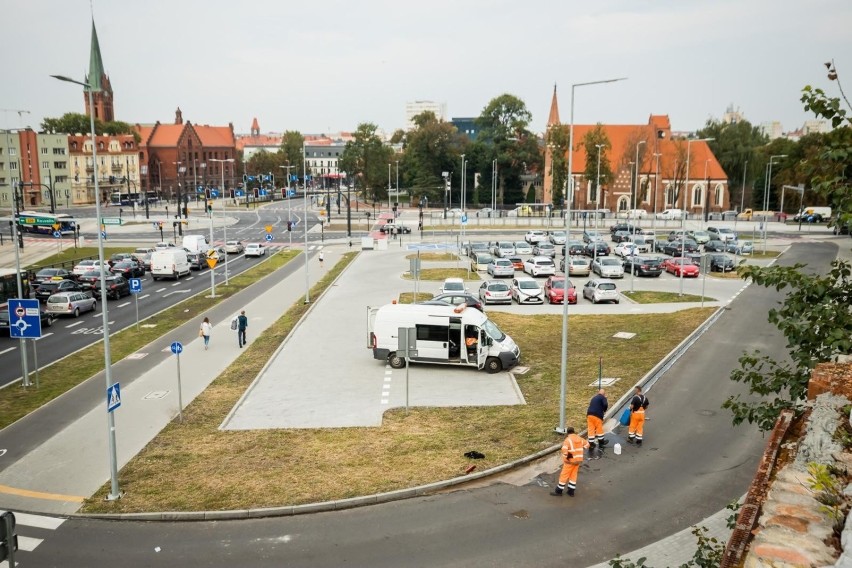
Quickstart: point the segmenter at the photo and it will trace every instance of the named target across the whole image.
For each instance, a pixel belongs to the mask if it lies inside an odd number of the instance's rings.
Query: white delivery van
[[[181,276],[190,274],[190,264],[188,259],[186,250],[182,248],[172,248],[170,249],[158,250],[151,254],[151,273],[154,280],[161,278],[174,278],[176,281]]]
[[[200,235],[187,235],[183,237],[182,246],[191,253],[199,253],[206,254],[210,247],[206,236]]]
[[[663,211],[656,214],[656,218],[664,220],[680,220],[684,215],[684,211],[679,209],[667,209]]]
[[[414,362],[476,367],[494,373],[510,368],[520,362],[520,351],[518,346],[479,310],[463,306],[444,306],[413,304],[391,304],[376,308],[370,308],[368,325],[369,345],[375,359],[386,361],[394,368],[405,368],[405,358],[397,353],[399,345],[399,328],[414,328],[416,335],[416,355],[409,357]]]

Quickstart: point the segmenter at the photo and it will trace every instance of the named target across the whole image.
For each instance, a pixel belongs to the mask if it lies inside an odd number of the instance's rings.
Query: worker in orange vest
[[[566,431],[567,435],[563,443],[561,450],[563,461],[563,465],[557,486],[550,494],[554,496],[561,496],[566,486],[568,487],[568,495],[573,497],[575,493],[577,479],[579,468],[583,461],[584,454],[584,450],[589,448],[589,442],[576,434],[574,427],[568,427]]]
[[[590,401],[587,413],[587,437],[590,444],[590,457],[593,459],[600,459],[603,446],[607,444],[607,440],[604,438],[603,423],[603,419],[608,408],[608,401],[605,395],[605,389],[600,389],[596,395]]]
[[[642,446],[645,415],[645,409],[649,406],[649,402],[646,396],[642,394],[642,390],[640,386],[636,386],[634,396],[631,402],[631,413],[627,441],[632,444],[634,443],[638,446]]]

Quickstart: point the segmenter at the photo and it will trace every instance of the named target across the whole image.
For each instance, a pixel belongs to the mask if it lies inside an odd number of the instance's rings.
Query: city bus
[[[76,230],[76,222],[70,214],[56,214],[34,211],[22,211],[17,214],[19,228],[23,232],[50,234],[56,229],[52,226],[58,224],[60,233],[64,235],[73,235]],[[34,218],[47,219],[51,221],[50,225],[35,225]]]
[[[115,206],[130,206],[134,205],[143,206],[146,198],[149,203],[155,203],[158,199],[157,191],[148,191],[143,194],[138,192],[113,192],[110,196],[110,205]]]

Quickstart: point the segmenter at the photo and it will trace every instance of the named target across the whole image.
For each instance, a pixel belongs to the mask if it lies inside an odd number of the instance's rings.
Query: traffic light
[[[212,215],[213,209],[212,204],[208,203],[207,208],[207,212]]]
[[[288,221],[287,224],[287,231],[292,231],[292,221]]]
[[[15,564],[14,559],[15,553],[18,549],[18,542],[17,535],[15,531],[16,527],[16,522],[14,513],[10,512],[5,512],[0,515],[0,562],[9,560],[9,565],[14,566]]]

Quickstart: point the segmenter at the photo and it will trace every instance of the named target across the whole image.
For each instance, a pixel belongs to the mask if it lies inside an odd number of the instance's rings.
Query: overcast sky
[[[840,77],[852,91],[852,0],[566,0],[540,1],[494,0],[430,1],[332,0],[317,2],[190,0],[94,0],[94,12],[104,63],[114,88],[116,119],[131,122],[171,122],[179,105],[186,120],[202,124],[234,124],[236,132],[248,132],[253,116],[258,118],[262,132],[290,130],[315,133],[349,130],[369,120],[388,132],[404,126],[406,101],[431,100],[446,103],[449,116],[477,116],[492,97],[507,92],[522,98],[533,115],[532,131],[544,130],[554,83],[558,86],[562,123],[569,123],[571,84],[627,76],[627,82],[576,88],[575,123],[646,123],[649,114],[668,114],[674,130],[694,130],[733,104],[754,124],[777,119],[789,131],[809,118],[799,101],[801,87],[809,83],[837,94],[836,85],[827,81],[823,62],[835,57]],[[0,96],[0,109],[29,109],[29,116],[0,111],[0,127],[38,126],[43,117],[84,111],[81,89],[49,78],[50,73],[83,78],[88,68],[91,23],[88,0],[1,0],[0,40],[4,57]]]

